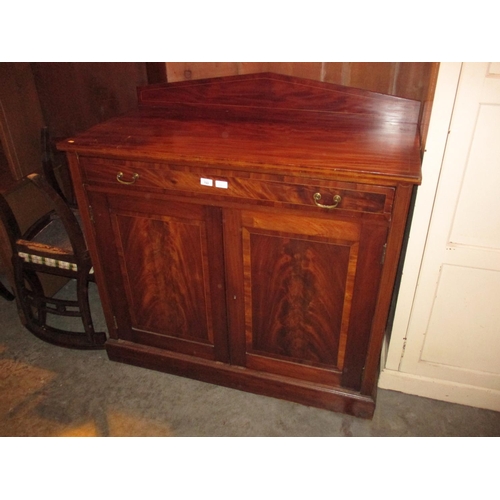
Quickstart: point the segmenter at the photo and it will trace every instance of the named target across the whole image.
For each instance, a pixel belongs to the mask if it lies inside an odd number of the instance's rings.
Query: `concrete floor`
[[[109,361],[104,351],[81,351],[59,348],[40,341],[21,326],[14,303],[0,299],[0,436],[177,436],[181,437],[210,436],[282,436],[325,437],[348,436],[362,437],[375,436],[500,436],[500,413],[423,398],[380,389],[373,421],[365,420],[275,399],[251,394]],[[97,327],[104,328],[97,293],[93,287],[92,301]]]

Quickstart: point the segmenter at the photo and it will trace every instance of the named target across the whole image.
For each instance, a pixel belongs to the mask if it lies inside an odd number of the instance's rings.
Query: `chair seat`
[[[37,264],[55,268],[66,269],[77,272],[78,268],[77,264],[69,262],[63,260],[53,259],[37,255],[24,253],[25,252],[19,252],[18,254],[25,262]],[[89,274],[94,274],[94,268],[92,267],[89,272]]]

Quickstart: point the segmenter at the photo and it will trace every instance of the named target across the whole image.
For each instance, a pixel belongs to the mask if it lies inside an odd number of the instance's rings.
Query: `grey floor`
[[[42,342],[23,328],[18,319],[15,303],[0,299],[0,436],[138,436],[221,437],[226,436],[301,437],[438,436],[500,436],[500,413],[422,398],[386,390],[379,390],[374,419],[365,420],[293,403],[247,393],[110,361],[104,351],[80,351],[61,348]],[[92,305],[97,326],[105,328],[96,289],[92,288]],[[61,293],[69,293],[69,287]]]

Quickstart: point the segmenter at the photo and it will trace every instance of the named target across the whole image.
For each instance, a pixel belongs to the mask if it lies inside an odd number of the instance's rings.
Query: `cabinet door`
[[[128,341],[219,361],[227,361],[228,357],[224,278],[223,273],[221,210],[217,208],[158,200],[89,193],[92,208],[99,254],[113,311],[113,321],[117,326],[116,337]]]
[[[361,219],[342,219],[260,211],[232,211],[225,216],[226,234],[238,234],[234,241],[226,239],[226,265],[228,269],[228,300],[231,337],[237,340],[231,344],[231,362],[248,368],[323,384],[359,389],[366,355],[381,273],[383,253],[388,228],[383,224],[365,222]],[[236,250],[240,254],[239,260],[227,257]]]

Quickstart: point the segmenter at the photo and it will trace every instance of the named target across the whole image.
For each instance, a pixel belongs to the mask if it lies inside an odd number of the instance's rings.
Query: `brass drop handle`
[[[342,199],[340,195],[334,195],[333,200],[334,204],[330,205],[325,205],[318,202],[321,200],[321,194],[316,192],[313,196],[314,202],[317,206],[322,208],[331,209],[337,208]]]
[[[135,183],[135,181],[139,178],[139,174],[138,173],[134,173],[132,176],[132,180],[130,181],[124,181],[123,178],[124,175],[123,172],[119,172],[116,177],[117,181],[123,184],[130,185]]]

